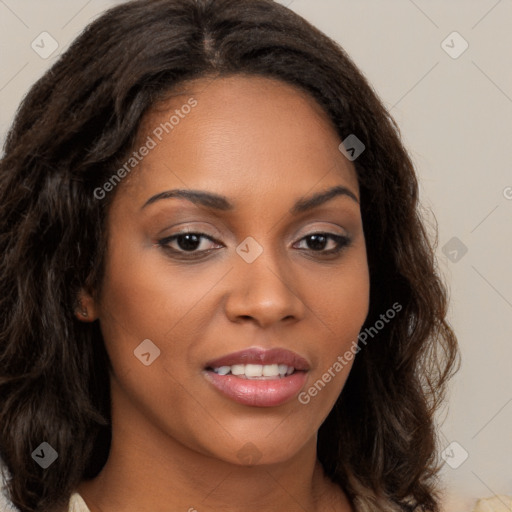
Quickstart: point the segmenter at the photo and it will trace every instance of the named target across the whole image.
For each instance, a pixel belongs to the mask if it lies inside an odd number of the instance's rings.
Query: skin
[[[82,483],[78,490],[92,511],[235,511],[258,512],[265,510],[308,511],[353,511],[345,492],[328,480],[316,458],[317,432],[344,386],[352,361],[305,406],[296,399],[277,407],[254,407],[238,404],[218,392],[201,373],[206,362],[229,353],[251,347],[292,349],[311,364],[305,391],[354,343],[369,311],[369,275],[359,201],[342,194],[318,207],[295,216],[288,211],[297,200],[340,184],[360,197],[354,165],[337,149],[341,140],[321,107],[303,92],[281,82],[265,78],[237,75],[226,78],[193,81],[145,118],[140,130],[140,143],[192,96],[199,102],[118,187],[108,218],[109,238],[104,282],[98,294],[82,291],[81,300],[90,321],[99,320],[113,368],[111,379],[113,441],[108,461],[96,479]],[[163,199],[142,207],[155,194],[177,188],[209,191],[226,196],[236,207],[230,211],[212,210],[183,199]],[[212,249],[206,257],[186,260],[164,250],[157,241],[185,228],[211,236],[215,242],[202,238],[195,252]],[[322,256],[322,252],[336,247],[336,242],[328,238],[319,250],[307,235],[318,232],[349,236],[352,243],[335,256]],[[148,338],[162,351],[150,366],[144,366],[134,355],[134,348]],[[250,235],[264,250],[254,262],[248,264],[235,250]],[[246,444],[252,442],[253,464],[238,455]],[[171,247],[185,255],[183,240],[170,242]]]

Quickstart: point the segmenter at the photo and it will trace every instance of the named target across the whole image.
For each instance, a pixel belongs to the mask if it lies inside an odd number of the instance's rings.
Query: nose
[[[236,267],[235,271],[231,273],[232,285],[225,304],[226,315],[233,322],[252,321],[261,327],[268,327],[277,322],[282,321],[292,322],[300,320],[304,315],[306,307],[298,292],[292,285],[297,285],[297,277],[292,275],[289,265],[285,261],[278,262],[277,258],[273,257],[270,250],[265,250],[253,263],[248,263],[237,256]],[[288,268],[284,272],[284,267]]]

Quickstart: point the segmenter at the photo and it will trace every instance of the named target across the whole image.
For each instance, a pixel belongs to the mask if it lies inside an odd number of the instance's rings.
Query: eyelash
[[[200,238],[204,238],[218,244],[219,242],[212,237],[204,233],[192,231],[182,231],[157,241],[158,246],[175,257],[186,259],[198,259],[206,256],[215,249],[199,251],[189,251],[177,250],[169,246],[170,243],[181,237],[188,235],[194,235]],[[332,233],[319,231],[307,234],[298,241],[300,242],[310,237],[320,235],[335,242],[338,245],[333,249],[327,251],[323,250],[316,251],[312,249],[305,250],[321,256],[322,257],[336,255],[351,245],[352,241],[348,236]]]

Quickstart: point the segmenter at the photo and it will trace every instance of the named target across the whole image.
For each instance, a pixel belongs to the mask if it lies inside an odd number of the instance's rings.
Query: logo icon
[[[252,263],[262,254],[263,250],[262,246],[252,237],[248,237],[236,247],[236,252],[248,263]]]
[[[344,155],[348,160],[353,161],[357,159],[365,149],[364,143],[354,134],[351,134],[345,138],[339,146],[338,148]]]
[[[443,246],[442,251],[448,258],[448,259],[454,263],[458,263],[465,255],[468,251],[467,247],[458,237],[453,237]]]
[[[138,345],[134,351],[134,355],[146,366],[150,365],[159,357],[161,352],[159,348],[149,339],[146,339]]]
[[[453,59],[457,59],[466,51],[469,46],[468,42],[457,31],[453,31],[442,41],[441,46],[444,51]]]
[[[458,442],[454,441],[448,445],[448,446],[441,454],[442,459],[453,469],[457,469],[459,467],[465,462],[469,455],[467,451],[458,443]]]
[[[58,457],[58,453],[54,450],[52,446],[46,442],[42,442],[32,453],[31,456],[43,469],[47,469]]]
[[[34,51],[43,59],[49,58],[57,49],[59,45],[57,41],[47,32],[43,31],[32,41],[31,46]]]
[[[258,448],[251,442],[247,442],[237,453],[237,457],[242,463],[251,465],[256,463],[262,458],[262,454]]]

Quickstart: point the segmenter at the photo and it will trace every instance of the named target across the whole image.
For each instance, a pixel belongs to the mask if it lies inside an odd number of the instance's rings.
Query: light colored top
[[[500,495],[485,499],[479,499],[474,508],[473,507],[473,512],[505,512],[512,511],[512,497]],[[91,512],[82,498],[78,493],[74,493],[70,499],[68,512]]]
[[[512,497],[500,495],[485,499],[479,499],[472,510],[472,512],[507,512],[512,511]],[[75,492],[70,497],[68,512],[90,512],[90,510],[80,495]],[[17,512],[17,509],[12,506],[1,491],[3,491],[0,484],[0,512]]]
[[[474,509],[472,510],[475,512],[505,512],[512,511],[512,497],[503,495],[496,495],[490,498],[478,500]]]
[[[68,512],[91,512],[82,498],[78,493],[75,493],[71,495],[69,503],[69,507]]]

